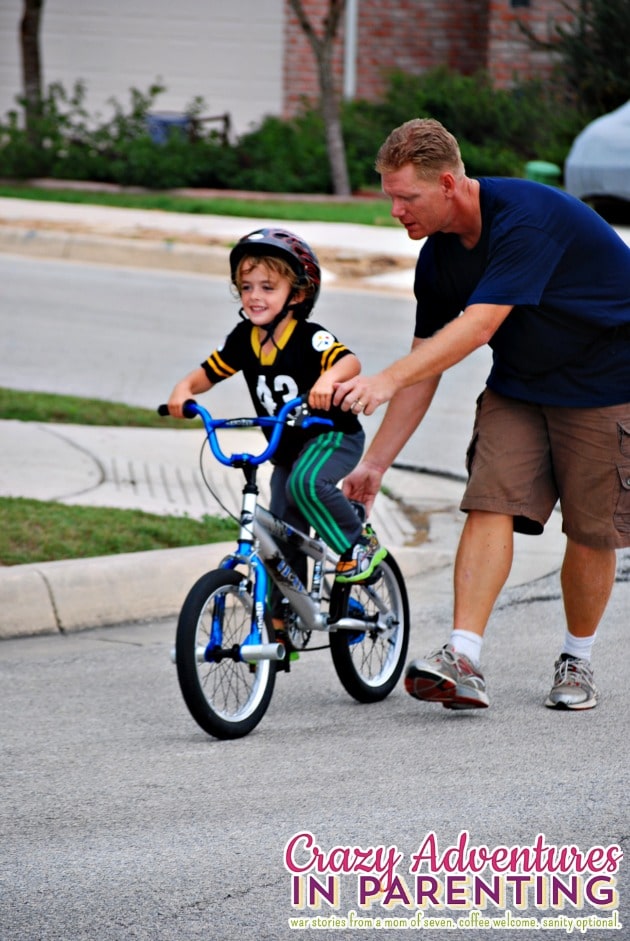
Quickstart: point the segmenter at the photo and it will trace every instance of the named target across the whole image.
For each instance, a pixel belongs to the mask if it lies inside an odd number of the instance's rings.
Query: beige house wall
[[[78,78],[86,82],[88,111],[108,117],[113,112],[107,102],[112,96],[127,107],[131,86],[145,92],[158,77],[168,90],[157,99],[156,110],[182,112],[196,95],[206,100],[206,114],[230,112],[235,130],[241,134],[267,114],[281,114],[283,106],[283,0],[129,0],[45,0],[40,37],[44,84],[60,81],[69,91]],[[5,115],[22,89],[19,36],[23,0],[0,0],[0,114]]]

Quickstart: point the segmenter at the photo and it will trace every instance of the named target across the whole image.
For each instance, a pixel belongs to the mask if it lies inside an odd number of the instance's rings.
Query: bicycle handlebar
[[[271,458],[277,449],[284,426],[288,423],[289,414],[298,407],[303,415],[300,426],[305,428],[317,424],[333,426],[333,422],[329,419],[309,415],[307,408],[308,393],[284,403],[277,416],[258,416],[250,418],[214,419],[206,408],[192,399],[185,401],[183,408],[184,417],[192,419],[198,416],[202,419],[213,455],[218,461],[226,466],[239,466],[244,464],[261,465]],[[265,449],[255,456],[246,452],[227,455],[221,448],[216,433],[218,428],[246,428],[249,427],[272,427],[271,436]],[[162,403],[156,411],[162,416],[169,415],[168,405]]]

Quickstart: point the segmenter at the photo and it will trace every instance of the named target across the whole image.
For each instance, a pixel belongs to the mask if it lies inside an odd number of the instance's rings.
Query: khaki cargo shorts
[[[594,548],[621,548],[630,546],[630,404],[593,408],[575,408],[542,406],[505,397],[486,389],[478,399],[475,423],[467,455],[468,483],[460,506],[463,511],[480,510],[514,516],[515,532],[540,534],[559,499],[564,531],[572,541]]]

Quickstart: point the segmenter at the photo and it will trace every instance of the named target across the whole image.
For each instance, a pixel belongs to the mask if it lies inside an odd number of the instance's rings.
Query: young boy
[[[358,464],[366,438],[357,417],[361,403],[348,412],[331,405],[336,383],[358,375],[361,364],[355,355],[320,324],[306,322],[320,293],[321,270],[314,252],[301,238],[286,230],[265,228],[252,232],[240,240],[230,254],[231,279],[242,305],[239,314],[243,319],[203,364],[175,385],[168,402],[170,414],[181,418],[183,402],[211,389],[215,384],[242,370],[258,415],[274,415],[285,402],[307,392],[311,411],[334,421],[334,427],[315,424],[307,429],[286,427],[273,460],[270,509],[295,528],[305,531],[310,524],[340,557],[335,578],[341,582],[356,582],[369,578],[386,554],[369,526],[364,526],[356,510],[336,484]],[[274,605],[274,623],[277,627],[278,606]]]

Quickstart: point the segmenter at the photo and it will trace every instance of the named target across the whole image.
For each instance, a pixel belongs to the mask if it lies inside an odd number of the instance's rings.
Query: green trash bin
[[[562,172],[561,168],[555,164],[547,161],[535,160],[528,162],[525,167],[526,178],[533,181],[550,185],[559,186]]]

